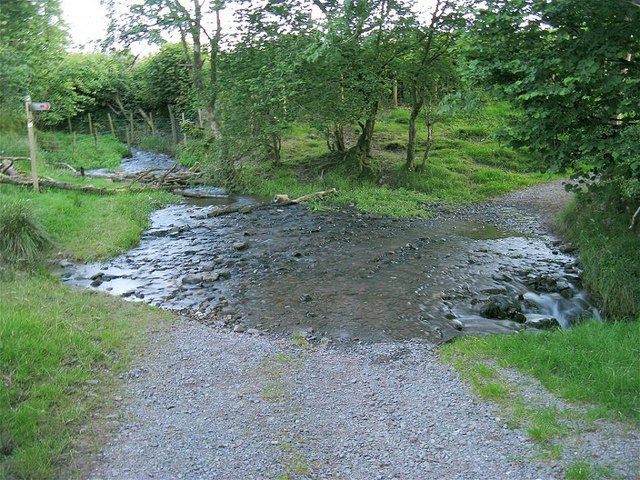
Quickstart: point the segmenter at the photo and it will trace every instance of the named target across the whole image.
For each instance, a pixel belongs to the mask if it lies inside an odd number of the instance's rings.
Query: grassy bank
[[[509,111],[507,105],[492,105],[475,114],[467,114],[449,118],[436,125],[434,142],[431,155],[422,172],[407,172],[404,167],[406,151],[409,110],[401,107],[382,112],[377,123],[372,153],[377,175],[361,177],[353,166],[345,163],[340,156],[330,155],[325,141],[321,134],[306,125],[291,125],[282,136],[282,165],[274,166],[268,162],[249,159],[243,162],[237,187],[241,192],[266,196],[286,193],[292,197],[336,187],[339,195],[331,200],[343,204],[352,204],[362,211],[393,216],[429,216],[429,204],[436,202],[472,202],[553,179],[548,174],[540,172],[545,169],[528,154],[515,151],[497,140],[494,134],[505,125],[504,120]],[[202,155],[202,146],[192,142],[179,156],[192,164],[194,151]],[[417,156],[419,164],[424,148],[424,128],[419,128]],[[357,131],[347,128],[346,135],[349,146],[355,142]]]
[[[37,156],[39,173],[60,171],[68,173],[69,169],[63,165],[65,163],[77,169],[81,167],[88,169],[105,167],[106,168],[113,168],[119,165],[123,156],[127,154],[127,147],[112,135],[99,136],[97,143],[92,135],[77,134],[75,138],[68,134],[60,132],[37,132]],[[6,131],[0,134],[0,155],[15,156],[29,156],[29,148],[26,133]],[[19,164],[20,168],[29,169],[29,162]]]
[[[141,233],[148,224],[149,214],[155,209],[172,201],[178,197],[162,192],[128,193],[108,195],[85,194],[80,192],[60,190],[51,190],[43,194],[36,194],[30,189],[2,184],[0,188],[0,202],[16,199],[23,199],[29,203],[36,216],[52,238],[57,251],[66,257],[84,260],[95,260],[111,257],[137,244]]]
[[[583,270],[583,283],[590,291],[595,293],[606,316],[634,320],[640,320],[640,244],[640,238],[628,229],[631,217],[630,213],[622,213],[598,203],[573,203],[563,213],[558,224],[563,235],[578,246]]]
[[[45,272],[35,273],[16,273],[0,280],[0,372],[3,383],[0,388],[0,478],[57,478],[61,468],[68,468],[81,439],[86,442],[100,412],[113,402],[115,377],[144,343],[144,335],[150,328],[164,325],[172,317],[157,309],[111,297],[61,286],[59,280]],[[36,195],[27,189],[3,185],[0,189],[0,202],[24,198],[54,240],[55,252],[79,260],[107,258],[134,245],[148,222],[148,214],[154,208],[171,199],[168,195],[127,194],[103,196],[62,191],[53,191]]]
[[[0,478],[41,479],[60,478],[62,469],[77,475],[82,466],[73,464],[78,449],[82,450],[94,440],[91,435],[100,435],[100,418],[113,401],[118,389],[115,379],[144,342],[144,334],[151,328],[159,328],[172,318],[169,314],[142,304],[125,302],[117,298],[80,291],[61,286],[58,279],[45,275],[18,275],[13,280],[0,282],[0,372],[2,379],[0,394]]]
[[[93,450],[105,428],[104,415],[113,403],[118,391],[117,374],[125,369],[130,359],[141,351],[149,330],[167,325],[173,316],[154,308],[104,295],[63,287],[58,279],[42,271],[5,273],[0,279],[0,478],[23,479],[73,478],[84,473],[86,453]],[[175,199],[171,195],[157,192],[98,195],[52,189],[37,195],[27,188],[0,185],[0,204],[22,199],[53,240],[53,255],[84,261],[110,257],[136,244],[152,210]],[[78,139],[74,148],[70,137],[59,134],[47,134],[50,144],[41,141],[37,159],[43,173],[79,183],[84,180],[69,174],[68,168],[55,165],[59,161],[78,167],[111,166],[120,161],[123,150],[121,143],[100,139],[106,151],[96,149],[91,137]],[[23,156],[24,141],[20,135],[5,132],[0,135],[0,149],[7,155]],[[108,182],[92,182],[106,186]]]
[[[640,322],[588,322],[571,329],[546,332],[536,335],[491,336],[482,338],[470,338],[442,347],[443,354],[463,370],[474,364],[492,358],[502,367],[514,367],[539,379],[547,389],[570,401],[589,403],[599,408],[599,413],[609,417],[640,422]]]

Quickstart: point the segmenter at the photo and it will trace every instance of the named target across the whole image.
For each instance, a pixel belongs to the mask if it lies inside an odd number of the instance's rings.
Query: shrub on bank
[[[13,268],[31,268],[43,262],[52,243],[47,233],[34,216],[29,205],[26,201],[17,200],[8,202],[0,205],[0,261],[3,266]]]
[[[577,246],[583,270],[583,282],[585,287],[599,297],[603,312],[606,316],[636,320],[640,318],[640,258],[637,253],[640,249],[640,238],[628,228],[630,216],[627,212],[620,212],[608,205],[585,199],[569,206],[563,213],[559,223],[564,236]]]

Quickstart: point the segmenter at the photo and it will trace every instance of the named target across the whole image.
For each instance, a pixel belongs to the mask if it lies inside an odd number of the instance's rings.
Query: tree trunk
[[[370,160],[373,137],[375,128],[376,116],[378,111],[379,105],[378,101],[374,101],[372,105],[368,116],[364,124],[359,121],[359,124],[361,131],[356,144],[348,150],[345,158],[356,163],[361,174],[366,170],[370,170],[371,164]]]
[[[361,133],[357,142],[356,147],[365,158],[371,157],[371,150],[376,119],[379,106],[379,102],[375,101],[372,105],[369,115],[364,124],[360,124],[361,128]]]
[[[419,169],[422,173],[426,167],[432,146],[433,142],[433,133],[435,122],[433,115],[434,105],[432,101],[429,101],[425,115],[425,122],[427,129],[427,138],[425,144],[425,150],[423,156],[422,163]]]
[[[413,171],[415,168],[415,153],[417,134],[417,129],[416,125],[418,117],[424,105],[424,96],[418,92],[418,86],[414,84],[412,87],[412,108],[409,121],[409,131],[408,129],[409,136],[408,140],[406,162],[405,166],[408,171]]]
[[[342,124],[335,122],[332,129],[328,128],[325,134],[326,136],[326,142],[328,147],[331,152],[346,152],[346,146],[344,136],[344,128]]]
[[[276,166],[280,165],[281,155],[281,139],[279,133],[272,133],[269,137],[269,141],[267,146],[268,150],[269,157],[271,158],[272,163]]]

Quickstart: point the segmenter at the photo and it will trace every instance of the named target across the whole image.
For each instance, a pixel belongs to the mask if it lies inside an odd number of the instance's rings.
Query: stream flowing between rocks
[[[436,344],[464,334],[505,333],[558,326],[566,328],[586,317],[599,316],[580,285],[580,270],[570,248],[553,237],[535,213],[525,211],[503,199],[458,208],[437,207],[433,219],[395,219],[359,213],[349,206],[328,212],[313,212],[300,205],[207,218],[208,212],[231,205],[248,205],[265,199],[231,194],[214,186],[195,189],[212,197],[204,199],[188,199],[152,213],[150,227],[142,236],[140,245],[106,262],[80,265],[63,264],[62,277],[67,284],[104,291],[135,301],[143,301],[195,317],[204,323],[250,332],[261,331],[301,335],[309,339],[382,341],[418,338]],[[165,156],[136,151],[133,158],[123,163],[123,169],[130,173],[154,167],[171,169],[172,161]]]

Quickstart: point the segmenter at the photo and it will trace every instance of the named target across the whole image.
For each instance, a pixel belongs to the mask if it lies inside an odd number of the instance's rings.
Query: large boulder
[[[524,323],[526,319],[522,313],[521,307],[518,301],[505,295],[494,295],[489,298],[482,306],[480,309],[480,314],[483,318],[506,320],[513,320],[520,323]]]
[[[528,327],[539,329],[547,329],[560,328],[560,324],[557,319],[553,317],[548,315],[534,314],[525,314],[526,319],[525,324]]]

